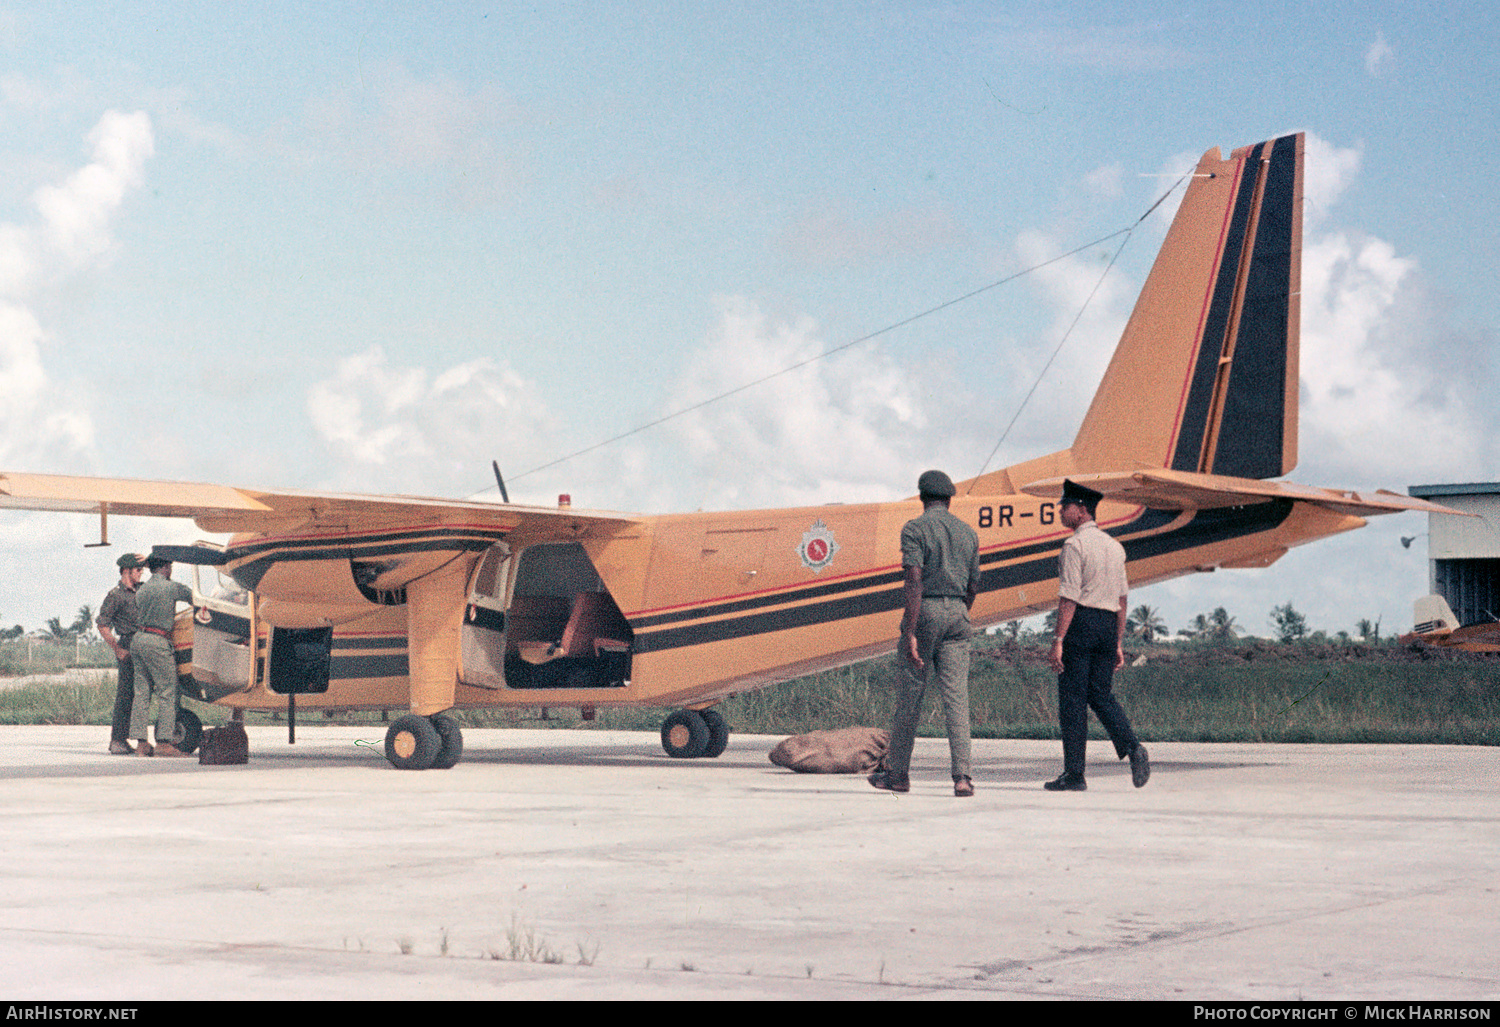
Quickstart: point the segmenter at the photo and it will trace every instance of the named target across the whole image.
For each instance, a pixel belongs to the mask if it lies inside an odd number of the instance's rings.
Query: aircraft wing
[[[460,517],[505,529],[522,526],[547,532],[552,524],[616,530],[638,523],[636,518],[621,514],[424,497],[322,493],[286,490],[275,491],[209,484],[0,472],[0,508],[65,512],[189,518],[205,531],[220,533],[274,531],[292,525],[339,520],[358,522],[367,519]]]
[[[1208,509],[1285,499],[1316,504],[1342,514],[1365,516],[1408,511],[1471,515],[1421,499],[1384,490],[1363,492],[1312,487],[1281,481],[1272,481],[1160,469],[1125,472],[1068,475],[1068,479],[1101,493],[1108,499],[1156,509]],[[1041,479],[1022,486],[1022,492],[1046,498],[1061,497],[1064,477]]]

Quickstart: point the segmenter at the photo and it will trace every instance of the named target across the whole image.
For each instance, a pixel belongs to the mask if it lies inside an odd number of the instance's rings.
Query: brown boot
[[[138,739],[135,748],[135,755],[149,757],[153,755],[153,748],[149,742],[145,739]]]
[[[166,742],[161,742],[156,745],[154,755],[158,757],[189,757],[190,753],[185,753],[177,749],[172,743]]]

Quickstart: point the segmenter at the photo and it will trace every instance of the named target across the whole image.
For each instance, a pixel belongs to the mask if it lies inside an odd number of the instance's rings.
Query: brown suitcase
[[[243,764],[248,763],[248,737],[242,724],[232,721],[223,727],[209,729],[204,732],[200,746],[200,765],[212,765]]]

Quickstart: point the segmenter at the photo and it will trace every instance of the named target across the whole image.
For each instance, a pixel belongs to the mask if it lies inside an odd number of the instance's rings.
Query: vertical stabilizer
[[[1203,156],[1071,450],[1071,464],[1079,473],[1161,468],[1248,478],[1278,477],[1290,471],[1297,461],[1297,394],[1304,136],[1297,134],[1237,149],[1224,161],[1216,147]]]

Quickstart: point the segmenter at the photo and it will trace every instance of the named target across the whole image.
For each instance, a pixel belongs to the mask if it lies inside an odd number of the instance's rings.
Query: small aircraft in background
[[[1414,603],[1414,626],[1412,632],[1400,636],[1398,641],[1404,644],[1416,644],[1474,652],[1500,652],[1500,620],[1461,626],[1446,599],[1439,595],[1433,594],[1417,599]]]
[[[199,583],[203,612],[191,632],[193,686],[204,700],[235,710],[408,709],[388,727],[384,751],[394,767],[451,767],[463,753],[456,707],[548,707],[679,707],[662,724],[662,747],[674,757],[717,757],[727,745],[730,730],[712,705],[733,694],[892,651],[902,606],[901,525],[921,511],[918,501],[663,516],[578,510],[563,496],[556,508],[427,498],[315,493],[167,482],[0,473],[0,507],[97,513],[105,540],[109,515],[191,517],[204,531],[234,535],[227,544],[157,548],[164,556],[217,571],[217,587]],[[979,626],[1008,621],[1055,607],[1058,553],[1068,534],[1055,504],[1065,476],[1105,494],[1096,520],[1125,545],[1132,587],[1219,567],[1265,567],[1296,545],[1360,527],[1369,514],[1447,508],[1391,492],[1356,493],[1274,481],[1296,466],[1304,137],[1291,135],[1202,158],[1072,447],[961,482],[950,508],[980,535],[982,586],[971,615]]]

